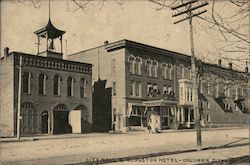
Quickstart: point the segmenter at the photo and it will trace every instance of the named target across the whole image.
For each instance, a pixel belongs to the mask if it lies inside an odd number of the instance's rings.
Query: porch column
[[[184,112],[184,108],[182,106],[181,109],[181,113],[182,123],[185,124]]]
[[[51,129],[50,123],[51,125],[51,113],[52,112],[48,111],[48,122],[47,120],[48,124],[48,134],[51,134],[50,127]]]
[[[52,110],[51,112],[51,134],[55,133],[54,132],[54,115]]]
[[[141,115],[141,128],[143,128],[143,116],[144,112],[142,108],[143,107],[140,107]]]
[[[188,108],[188,122],[187,126],[189,129],[190,125],[190,108]]]
[[[177,116],[176,114],[177,118],[177,122],[180,122],[180,108],[175,109],[177,110]]]

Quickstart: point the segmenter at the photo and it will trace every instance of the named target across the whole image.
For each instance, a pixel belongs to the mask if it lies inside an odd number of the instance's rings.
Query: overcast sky
[[[100,11],[100,6],[92,6],[95,4],[90,4],[87,9],[87,13],[80,10],[74,12],[70,12],[68,6],[72,10],[76,7],[72,2],[68,4],[66,0],[51,0],[51,18],[52,22],[58,29],[66,31],[63,40],[67,40],[68,46],[67,53],[69,54],[102,45],[104,41],[108,40],[110,42],[126,39],[186,54],[190,55],[190,48],[189,27],[187,21],[177,24],[173,24],[178,18],[172,18],[172,11],[167,8],[163,10],[156,10],[157,6],[145,0],[135,1],[125,1],[121,7],[116,2],[112,1],[106,2]],[[9,47],[11,51],[17,51],[34,54],[37,54],[36,36],[33,32],[45,26],[48,21],[48,1],[43,1],[38,3],[38,9],[28,3],[15,3],[8,1],[1,2],[1,54],[4,47]],[[215,48],[222,44],[220,35],[211,31],[208,34],[201,25],[206,25],[203,21],[194,19],[195,39],[195,49],[196,55],[200,58],[205,58],[211,62],[216,63],[218,56],[218,52]],[[230,12],[230,9],[223,8],[223,1],[221,1],[221,11]],[[206,7],[208,10],[212,7],[208,6]],[[227,60],[223,63],[227,65]]]

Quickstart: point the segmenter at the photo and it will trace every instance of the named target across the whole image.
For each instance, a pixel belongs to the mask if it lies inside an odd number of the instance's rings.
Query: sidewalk
[[[75,134],[59,134],[55,135],[47,134],[36,135],[32,136],[33,135],[21,137],[19,141],[17,138],[18,137],[5,137],[0,139],[0,142],[17,142],[34,141],[38,140],[57,139],[64,139],[71,138],[96,137],[101,136],[125,134],[130,135],[147,134],[147,131],[143,131],[129,131],[125,133],[118,132],[114,133],[110,132],[111,133],[93,133]],[[246,126],[244,127],[229,127],[211,128],[202,128],[202,131],[208,131],[225,130],[231,130],[236,129],[249,128]],[[162,133],[169,133],[186,132],[193,132],[196,130],[194,129],[180,129],[176,130],[170,129],[166,129],[168,130],[162,130],[161,134]]]

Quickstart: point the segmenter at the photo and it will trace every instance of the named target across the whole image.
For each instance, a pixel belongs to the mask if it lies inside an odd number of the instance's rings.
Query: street
[[[171,132],[155,134],[149,134],[145,132],[136,133],[136,132],[124,134],[88,134],[77,137],[54,139],[39,140],[35,141],[17,142],[1,143],[1,164],[68,164],[86,162],[101,159],[107,159],[149,154],[179,151],[192,150],[196,149],[196,133],[193,131],[183,132]],[[220,147],[220,148],[227,147],[231,145],[239,145],[249,143],[249,128],[242,128],[240,129],[231,129],[202,131],[202,140],[203,148]],[[204,158],[203,154],[202,158]]]

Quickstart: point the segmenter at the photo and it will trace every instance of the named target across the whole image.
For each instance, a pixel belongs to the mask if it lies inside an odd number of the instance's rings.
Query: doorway
[[[71,133],[72,131],[72,129],[69,123],[69,111],[55,111],[53,112],[54,120],[54,134],[60,134]]]
[[[48,111],[46,110],[47,111],[43,111],[41,115],[41,118],[42,122],[41,120],[42,124],[42,133],[48,133]]]

